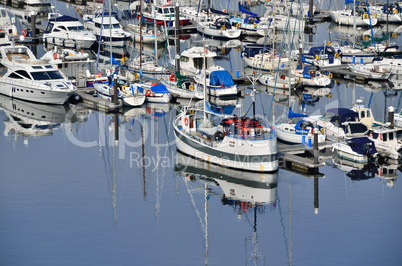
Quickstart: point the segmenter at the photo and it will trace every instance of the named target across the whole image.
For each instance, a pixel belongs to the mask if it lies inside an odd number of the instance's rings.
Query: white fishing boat
[[[29,101],[54,104],[64,104],[76,90],[76,87],[62,75],[58,69],[47,62],[42,60],[38,60],[33,54],[31,50],[25,46],[19,45],[7,45],[5,46],[0,46],[0,93],[10,97],[17,98]]]
[[[339,139],[367,136],[369,130],[366,125],[365,125],[358,120],[358,115],[355,111],[345,108],[332,108],[328,109],[324,115],[312,116],[306,117],[305,120],[311,122],[319,127],[324,129],[324,133],[327,138],[334,139],[338,138]]]
[[[145,101],[145,95],[141,92],[137,90],[136,86],[130,83],[126,80],[122,78],[117,78],[117,93],[118,103],[126,106],[135,107],[141,106]],[[111,101],[113,100],[114,90],[114,80],[113,81],[110,76],[110,84],[101,84],[97,83],[93,85],[98,95],[102,98]]]
[[[196,75],[201,74],[204,67],[204,57],[203,48],[201,47],[194,46],[183,51],[180,56],[180,70],[182,75]],[[206,64],[205,68],[215,67],[214,59],[217,55],[217,53],[209,49],[205,52]],[[172,60],[172,65],[175,65],[175,60]]]
[[[44,44],[52,44],[70,48],[87,49],[91,47],[95,43],[96,39],[95,35],[91,32],[87,30],[79,20],[70,16],[63,15],[57,16],[59,17],[49,19],[48,24],[42,37]]]
[[[306,66],[305,66],[303,70],[293,70],[291,71],[292,75],[296,77],[303,86],[314,88],[328,87],[331,86],[332,82],[330,77],[332,77],[332,74],[327,75],[323,74],[318,66],[308,65]]]
[[[374,64],[349,64],[348,67],[353,73],[364,75],[366,79],[377,80],[387,80],[390,78],[391,72],[385,69],[380,65]]]
[[[109,12],[104,12],[102,19],[102,13],[98,13],[93,17],[88,16],[85,18],[84,25],[86,28],[94,33],[97,39],[97,41],[102,43],[103,45],[117,47],[124,47],[126,43],[131,37],[131,33],[125,31],[121,28],[120,24],[117,19],[113,15],[109,15]]]
[[[141,93],[145,94],[147,103],[148,102],[161,103],[169,103],[171,99],[171,96],[169,91],[165,85],[161,84],[154,83],[148,82],[144,82],[146,83],[133,83],[132,85],[135,89]]]
[[[336,151],[338,158],[349,161],[354,163],[363,164],[363,165],[368,164],[374,163],[377,159],[378,154],[376,148],[376,146],[373,141],[366,137],[355,137],[357,138],[352,138],[345,141],[332,144],[333,150]]]
[[[202,73],[194,77],[194,90],[203,90],[205,83],[207,90],[207,95],[218,97],[233,97],[237,96],[238,92],[238,87],[234,82],[232,77],[230,73],[220,66],[217,66],[208,68],[205,72],[206,74]]]
[[[205,35],[205,36],[210,38],[227,39],[236,39],[240,38],[242,31],[235,26],[232,26],[232,25],[229,19],[225,17],[218,17],[214,22],[206,21],[197,22],[197,30],[200,34]]]
[[[78,52],[74,50],[64,48],[58,49],[55,46],[54,49],[50,50],[43,55],[40,59],[47,61],[59,69],[75,86],[79,88],[84,87],[93,87],[94,83],[108,83],[108,78],[100,73],[94,73],[95,69],[94,68],[95,60],[89,60],[89,54],[82,51],[82,50]]]
[[[289,84],[291,88],[293,88],[298,84],[298,80],[294,77],[292,76],[289,80],[289,74],[284,72],[280,72],[278,73],[272,72],[274,73],[267,73],[263,74],[258,77],[258,80],[261,84],[272,87],[289,88]]]
[[[133,41],[138,42],[154,44],[156,38],[156,42],[160,43],[166,41],[166,36],[164,32],[159,28],[157,28],[155,32],[155,30],[153,26],[149,26],[145,25],[142,27],[142,31],[140,30],[141,28],[139,25],[131,24],[127,24],[127,31],[131,33],[132,35],[131,37]]]

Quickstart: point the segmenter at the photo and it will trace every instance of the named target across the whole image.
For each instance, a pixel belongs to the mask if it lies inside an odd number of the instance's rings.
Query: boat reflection
[[[351,178],[352,180],[357,181],[370,179],[375,177],[378,172],[377,167],[374,165],[370,165],[362,164],[341,159],[335,156],[332,159],[333,164],[338,168],[344,172],[345,172],[347,176]]]
[[[16,141],[20,135],[24,137],[24,144],[28,146],[28,138],[30,137],[37,138],[43,136],[48,136],[52,135],[54,130],[61,128],[63,123],[73,123],[82,119],[76,116],[73,112],[69,112],[69,107],[65,105],[47,105],[24,101],[12,98],[0,94],[0,109],[5,113],[7,117],[4,121],[5,127],[4,132],[4,136],[9,137],[14,136]]]

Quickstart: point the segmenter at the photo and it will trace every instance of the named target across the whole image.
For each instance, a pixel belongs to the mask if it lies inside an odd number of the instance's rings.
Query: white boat
[[[107,77],[102,75],[102,73],[94,73],[94,65],[95,61],[88,59],[89,55],[81,50],[80,52],[70,49],[59,49],[58,50],[56,46],[54,49],[47,52],[40,59],[45,60],[59,69],[75,86],[79,88],[84,87],[93,87],[93,83],[107,83],[108,79]]]
[[[138,91],[145,94],[147,103],[148,102],[161,103],[169,103],[171,99],[171,96],[168,89],[167,89],[165,85],[161,84],[154,83],[148,82],[144,82],[146,83],[133,83],[133,87]]]
[[[263,74],[258,77],[258,80],[261,84],[272,87],[289,88],[289,84],[293,89],[298,83],[297,78],[293,77],[292,76],[289,80],[289,74],[284,72],[280,72],[278,73],[272,72],[274,73],[269,73]]]
[[[84,24],[86,28],[94,33],[97,39],[97,41],[102,43],[103,45],[117,47],[124,47],[126,43],[131,37],[131,33],[125,31],[121,28],[120,24],[117,19],[113,16],[109,16],[109,12],[104,12],[104,16],[102,20],[102,13],[98,13],[93,17],[87,16]]]
[[[5,46],[0,46],[0,93],[12,97],[35,102],[55,104],[64,104],[76,90],[76,87],[62,75],[58,69],[45,61],[39,60],[34,56],[30,49],[25,46],[19,45],[7,45]]]
[[[291,123],[281,123],[276,126],[276,131],[278,139],[284,142],[294,144],[301,144],[305,143],[306,144],[310,141],[314,144],[314,135],[313,131],[315,127],[311,123],[306,121],[302,120],[295,123],[297,124]],[[325,141],[325,135],[320,131],[318,131],[318,143],[321,143]]]
[[[95,35],[91,32],[87,30],[79,20],[70,16],[57,16],[59,17],[49,19],[47,27],[42,37],[44,44],[52,44],[70,48],[87,49],[91,47],[95,43],[96,39]]]
[[[223,120],[221,125],[216,125],[204,117],[193,114],[189,114],[185,111],[176,117],[173,123],[177,149],[182,153],[206,162],[224,167],[256,172],[276,172],[278,169],[277,146],[277,140],[275,132],[271,127],[264,127],[256,120],[245,118],[230,117]]]
[[[336,139],[336,138],[340,139],[356,137],[362,137],[367,135],[369,131],[366,125],[365,125],[358,120],[358,115],[355,111],[345,108],[332,108],[327,110],[325,114],[321,116],[309,116],[304,119],[311,122],[319,127],[324,129],[324,133],[327,138]]]
[[[275,14],[277,15],[271,15],[262,17],[260,23],[263,23],[264,27],[263,29],[259,29],[258,28],[257,33],[264,37],[269,31],[267,31],[267,26],[270,28],[275,27],[276,30],[281,31],[303,32],[304,32],[305,24],[304,20],[292,17],[289,18],[289,17],[285,15],[281,15]],[[271,22],[268,21],[273,21]]]
[[[140,57],[138,56],[134,58],[131,59],[127,64],[128,70],[134,73],[136,73],[144,75],[171,75],[172,71],[169,67],[165,67],[156,63],[152,56],[148,56],[142,55],[141,60],[143,61],[140,61]]]
[[[132,84],[131,84],[126,80],[122,78],[117,78],[117,91],[118,103],[126,106],[135,107],[141,106],[145,101],[145,96],[142,92],[138,91],[136,87]],[[98,95],[102,98],[111,101],[113,100],[114,90],[114,80],[112,81],[110,76],[110,84],[101,84],[97,83],[93,85]]]
[[[379,22],[387,23],[387,21],[390,23],[401,23],[401,16],[399,13],[400,9],[399,5],[391,4],[388,8],[386,3],[383,5],[374,5],[370,6],[370,11],[371,13],[375,13]]]
[[[323,74],[318,66],[308,65],[306,66],[305,66],[303,70],[292,70],[291,72],[299,81],[303,86],[314,88],[329,87],[332,83],[330,77],[332,77],[332,74],[328,75]]]
[[[8,37],[15,36],[13,37],[18,36],[17,28],[15,24],[15,19],[7,9],[3,7],[0,7],[0,33],[7,35]]]
[[[364,164],[369,164],[374,163],[377,159],[378,152],[377,154],[376,146],[373,141],[366,137],[355,137],[357,138],[352,138],[345,141],[332,144],[333,150],[335,150],[339,159],[346,160],[351,162],[366,165]]]
[[[195,88],[193,82],[193,78],[184,76],[180,77],[180,75],[177,80],[164,79],[160,79],[161,83],[166,86],[172,96],[172,97],[179,98],[186,98],[190,99],[199,100],[204,98],[204,92],[202,88],[196,89]]]
[[[264,32],[264,33],[268,31],[272,28],[272,26],[270,27],[268,23],[262,22],[260,23],[259,19],[256,18],[251,16],[246,16],[245,18],[241,17],[234,17],[230,18],[230,22],[243,32],[244,35],[253,36],[261,36],[260,32]]]
[[[165,33],[160,29],[158,27],[155,34],[154,26],[150,27],[146,25],[145,24],[142,28],[142,32],[140,31],[141,27],[139,25],[131,24],[127,24],[127,31],[131,33],[133,37],[131,37],[133,41],[138,42],[154,44],[156,38],[156,42],[160,43],[166,41],[166,38],[167,40]]]
[[[206,37],[222,39],[236,39],[240,38],[242,31],[236,27],[232,25],[229,19],[225,17],[218,17],[214,22],[206,21],[197,22],[197,30],[201,35],[205,35]]]
[[[359,27],[367,27],[374,26],[378,23],[377,15],[371,14],[371,16],[370,17],[367,11],[367,8],[363,7],[361,11],[357,10],[357,15],[353,15],[353,11],[352,9],[348,10],[333,10],[329,11],[329,14],[333,22],[343,25],[353,26],[354,24]]]
[[[323,46],[318,46],[312,47],[310,48],[308,53],[305,53],[302,55],[304,59],[303,61],[307,63],[322,67],[336,66],[341,65],[342,61],[337,52],[334,48],[330,46],[325,45]]]
[[[202,73],[194,77],[194,90],[203,90],[204,86],[204,80],[206,83],[207,91],[207,95],[218,97],[233,97],[237,96],[238,92],[239,92],[237,86],[234,82],[231,74],[222,67],[217,65],[218,66],[211,67],[206,70],[206,75]]]
[[[380,65],[374,64],[349,64],[348,66],[351,71],[357,74],[361,74],[365,76],[366,79],[377,80],[387,80],[390,78],[391,72],[390,72],[385,69]]]
[[[152,21],[156,20],[156,24],[159,25],[164,25],[174,27],[176,18],[175,17],[175,6],[169,2],[167,3],[162,4],[164,5],[152,3],[155,7],[155,9],[151,8],[150,4],[146,5],[143,9],[143,17],[148,21]],[[179,17],[179,23],[180,25],[184,25],[188,24],[190,19],[180,14]]]
[[[364,64],[368,63],[373,62],[375,55],[374,53],[360,50],[362,49],[354,48],[352,43],[345,41],[341,46],[339,42],[329,42],[328,45],[332,46],[337,52],[338,53],[340,58],[341,58],[342,63],[357,63]]]
[[[377,60],[377,59],[372,62],[374,64],[372,65],[377,65],[381,66],[381,68],[392,73],[393,74],[397,75],[401,75],[402,73],[402,59],[400,58],[382,58]]]
[[[204,57],[203,48],[195,46],[190,48],[183,51],[180,56],[180,70],[182,75],[196,75],[201,74],[204,68]],[[206,68],[215,67],[214,59],[217,55],[217,53],[209,49],[205,52]],[[175,60],[172,60],[172,65],[175,65]]]
[[[374,129],[370,132],[369,138],[374,142],[379,154],[384,157],[390,162],[399,164],[401,158],[402,152],[402,141],[397,139],[397,135],[398,129],[393,129],[382,127],[384,128]]]
[[[271,52],[267,52],[263,53],[259,53],[251,56],[245,53],[242,54],[243,59],[246,64],[250,67],[255,69],[259,69],[267,71],[271,71],[284,70],[298,66],[297,65],[297,61],[292,60],[287,57],[283,56],[276,55],[275,53]]]

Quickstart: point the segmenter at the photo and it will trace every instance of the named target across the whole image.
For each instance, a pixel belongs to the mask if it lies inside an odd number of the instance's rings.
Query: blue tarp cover
[[[68,21],[78,21],[78,19],[70,16],[65,15],[52,19],[48,20],[51,21],[55,21],[59,22]]]
[[[235,108],[235,106],[233,105],[221,106],[213,105],[208,102],[207,101],[206,107],[207,111],[208,111],[215,114],[222,115],[228,115],[232,114],[232,113]]]
[[[257,17],[257,14],[245,9],[241,3],[240,2],[238,3],[239,7],[239,11],[253,16]]]
[[[158,85],[151,86],[151,91],[155,92],[156,93],[169,93],[169,92],[166,87],[166,86],[162,84],[158,84]]]
[[[303,117],[308,117],[308,115],[298,113],[294,113],[291,109],[291,107],[289,107],[289,109],[288,118]]]
[[[213,71],[210,76],[210,85],[215,86],[222,86],[223,83],[223,86],[234,86],[234,83],[231,75],[225,70],[216,70],[218,71]]]
[[[367,151],[371,151],[369,152],[373,154],[377,153],[377,151],[375,147],[374,142],[369,139],[366,137],[359,137],[357,138],[352,138],[348,140],[347,141],[348,145],[352,148],[353,151],[359,154],[366,154]]]

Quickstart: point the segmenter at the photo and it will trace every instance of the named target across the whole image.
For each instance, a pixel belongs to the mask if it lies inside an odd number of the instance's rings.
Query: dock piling
[[[394,107],[390,106],[389,108],[388,106],[388,121],[390,124],[389,128],[393,129],[394,127]]]
[[[117,87],[117,75],[115,75],[113,76],[114,80],[114,87],[112,99],[114,104],[117,105],[117,94],[118,96]]]
[[[314,128],[314,164],[318,164],[319,151],[318,146],[318,128]]]

